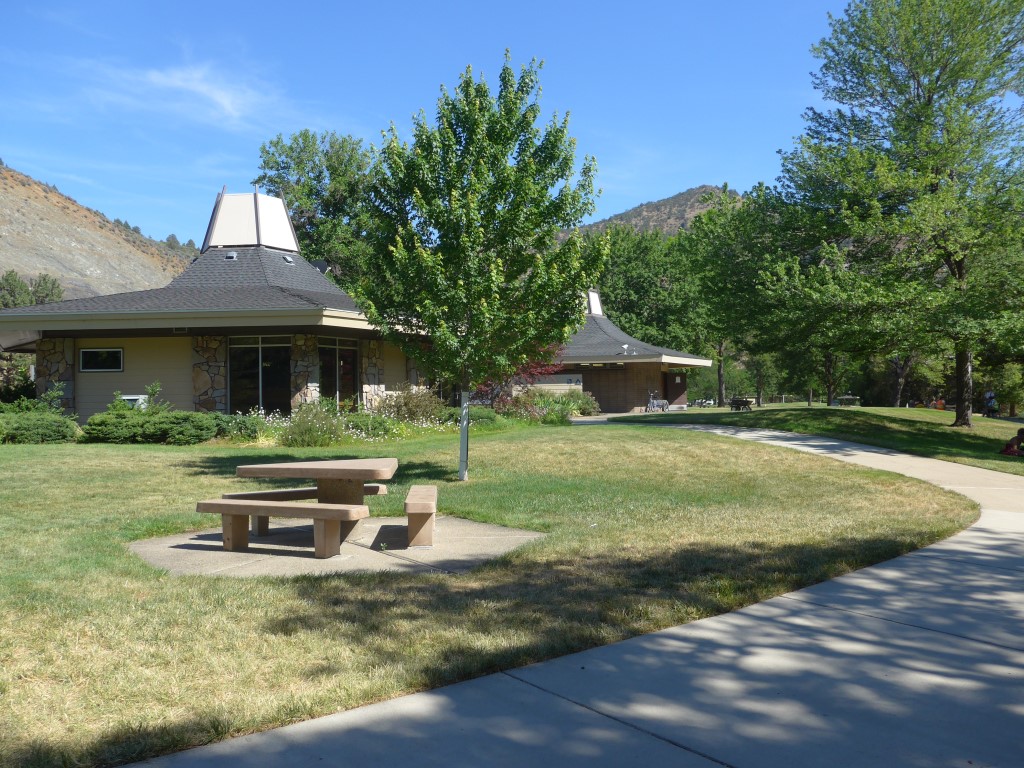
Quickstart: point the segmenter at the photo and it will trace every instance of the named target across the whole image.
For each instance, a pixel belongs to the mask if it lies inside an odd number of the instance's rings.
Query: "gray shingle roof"
[[[127,312],[131,313],[220,310],[329,309],[359,312],[351,297],[332,283],[312,265],[296,254],[260,246],[261,247],[209,249],[164,288],[71,300],[2,311],[3,315],[59,316],[63,314]],[[225,258],[234,253],[236,258]]]
[[[702,359],[693,355],[645,343],[625,333],[604,315],[587,313],[584,326],[573,335],[567,344],[561,358],[563,362],[570,363],[574,361],[594,358],[623,357],[623,363],[636,356],[653,357],[689,358],[696,361]]]

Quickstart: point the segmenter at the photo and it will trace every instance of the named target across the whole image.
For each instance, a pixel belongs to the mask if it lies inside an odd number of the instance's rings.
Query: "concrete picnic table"
[[[317,501],[321,503],[348,504],[364,504],[366,481],[391,479],[397,470],[398,462],[397,458],[375,458],[371,459],[322,460],[266,464],[242,465],[237,467],[236,473],[237,477],[258,478],[299,478],[317,480]]]

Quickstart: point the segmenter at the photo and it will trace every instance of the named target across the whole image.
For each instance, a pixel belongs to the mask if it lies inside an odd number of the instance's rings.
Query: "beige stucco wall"
[[[408,381],[407,361],[404,353],[398,348],[385,342],[382,346],[383,370],[383,383],[389,392]]]
[[[178,410],[193,411],[191,337],[169,337],[165,338],[127,338],[77,339],[75,351],[75,408],[81,419],[86,419],[92,414],[104,411],[112,399],[114,390],[124,395],[142,395],[147,386],[158,380],[161,385],[160,397],[169,402]],[[82,372],[78,370],[79,350],[91,348],[123,348],[123,372]]]

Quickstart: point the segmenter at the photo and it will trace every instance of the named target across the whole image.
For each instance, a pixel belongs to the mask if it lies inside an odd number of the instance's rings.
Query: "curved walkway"
[[[961,534],[903,557],[731,613],[535,665],[153,760],[152,766],[366,766],[392,763],[410,766],[659,766],[761,768],[807,766],[1021,766],[1024,756],[1024,478],[825,438],[718,426],[684,427],[790,447],[923,479],[973,498],[984,508],[979,522]]]

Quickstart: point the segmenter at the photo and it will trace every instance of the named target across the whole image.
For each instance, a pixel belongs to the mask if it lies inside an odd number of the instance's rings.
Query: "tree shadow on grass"
[[[323,646],[353,649],[352,667],[338,670],[328,658],[304,670],[311,684],[360,669],[396,669],[409,690],[432,688],[600,646],[648,632],[731,611],[912,550],[910,540],[895,536],[782,546],[753,541],[734,546],[690,544],[640,558],[620,549],[589,556],[546,558],[543,550],[509,555],[462,577],[423,577],[392,573],[300,577],[288,580],[302,608],[265,624],[263,632],[280,636],[311,634]],[[796,654],[817,653],[822,661],[799,672],[810,685],[826,686],[830,697],[835,686],[851,685],[882,665],[915,675],[921,664],[918,647],[884,639],[869,654],[862,645],[852,657],[840,649],[852,641],[841,621],[828,623],[810,646],[800,626],[804,602],[773,602],[774,617],[757,614],[737,618],[739,634],[701,646],[676,643],[668,654],[663,647],[671,638],[646,639],[627,657],[642,665],[637,673],[679,677],[678,695],[699,705],[711,690],[694,684],[690,677],[741,678],[737,650],[765,648]],[[218,740],[243,727],[212,713],[156,726],[124,725],[88,743],[69,748],[34,741],[14,753],[14,765],[115,765]],[[929,653],[947,654],[976,697],[993,683],[980,664],[949,649],[941,622],[953,619],[942,595],[949,585],[929,576],[950,576],[947,570],[928,571],[942,558],[915,555],[895,562],[911,566],[908,573],[888,562],[870,590],[859,587],[855,579],[821,586],[836,590],[845,615],[863,623],[891,597],[900,598],[905,583],[934,585],[922,607],[940,632],[926,640]],[[954,575],[963,605],[955,629],[986,624],[992,609],[992,573],[1008,569],[996,550],[987,548],[977,561],[988,568],[974,577],[961,569]],[[774,704],[755,709],[771,717],[792,678],[785,669],[763,685],[743,692],[750,700]],[[873,707],[870,715],[891,717],[891,707],[915,695],[887,682],[877,706],[860,700],[842,702],[848,709]],[[818,738],[822,734],[801,727],[799,738]],[[829,718],[829,728],[844,727],[838,718]],[[1006,632],[1024,631],[1010,621]],[[719,697],[705,705],[723,707]],[[285,723],[269,721],[259,725],[271,727]]]
[[[101,736],[86,742],[76,741],[72,748],[36,740],[14,748],[10,754],[4,756],[4,763],[22,768],[51,768],[55,766],[117,766],[221,740],[231,734],[231,724],[222,717],[210,715],[155,725],[121,725]]]
[[[642,559],[616,552],[591,557],[536,560],[513,556],[502,558],[467,578],[423,578],[387,573],[356,576],[314,576],[295,579],[294,588],[305,610],[270,622],[265,629],[274,634],[316,633],[346,646],[360,648],[368,667],[396,663],[391,638],[426,636],[457,626],[456,639],[431,652],[402,661],[431,688],[593,647],[665,627],[723,613],[901,554],[913,547],[905,540],[883,538],[836,541],[820,545],[772,546],[757,542],[731,547],[685,546],[658,557]],[[487,650],[494,637],[517,637],[514,648],[499,642],[499,650]]]

